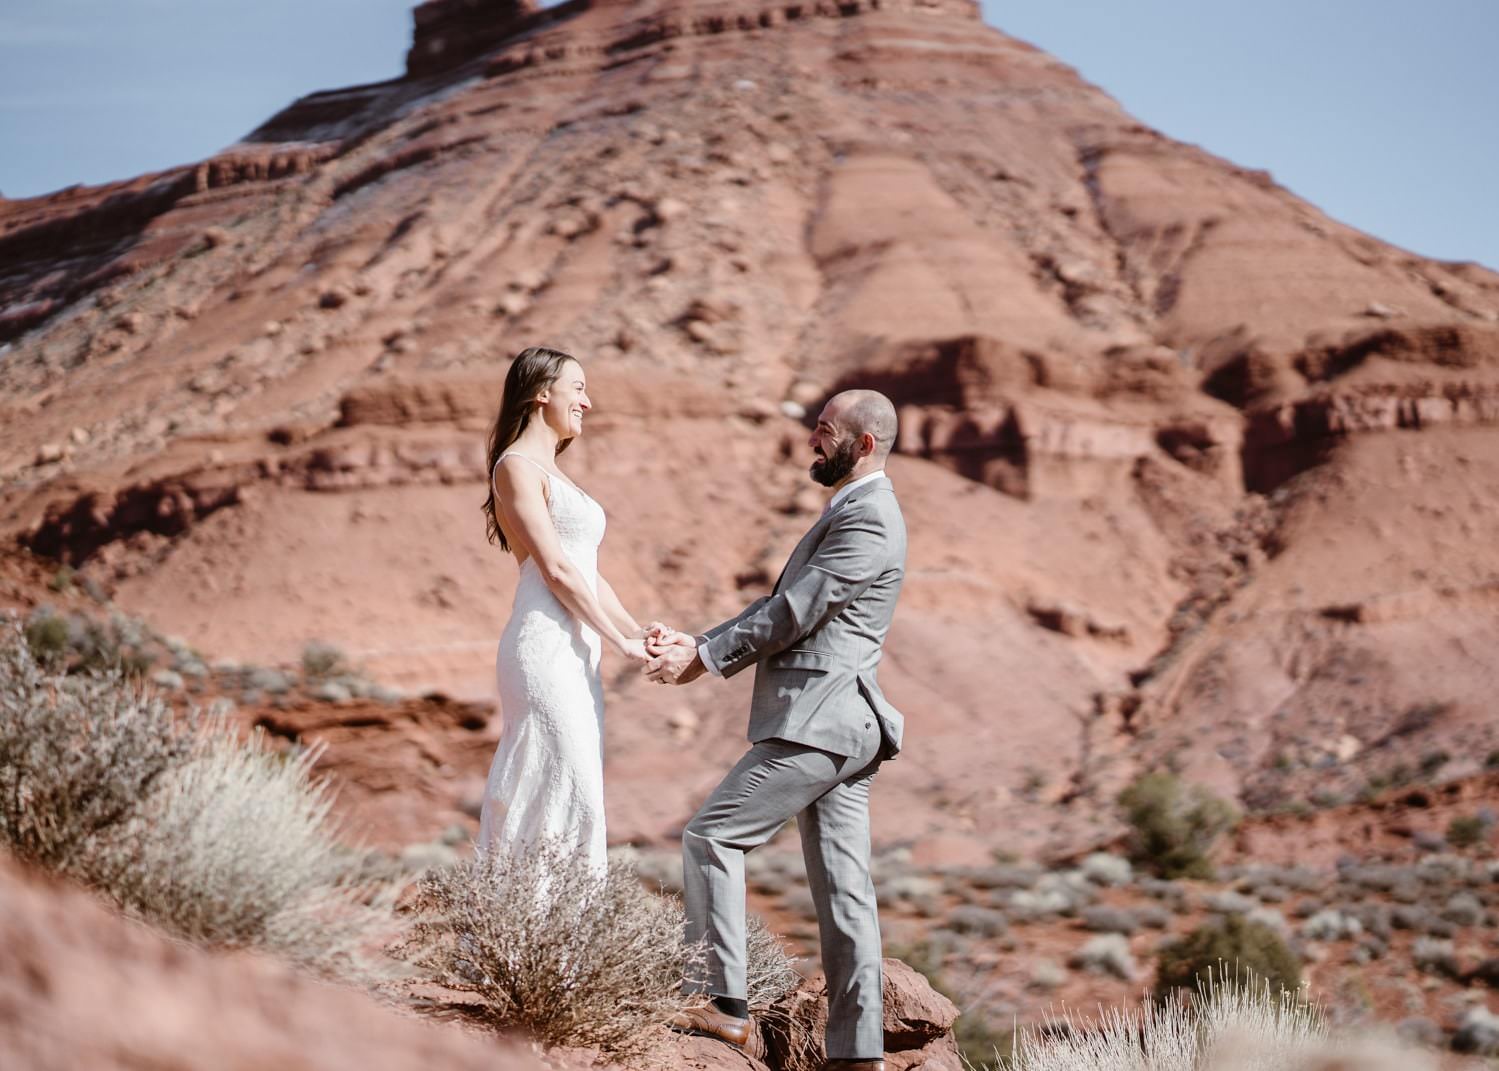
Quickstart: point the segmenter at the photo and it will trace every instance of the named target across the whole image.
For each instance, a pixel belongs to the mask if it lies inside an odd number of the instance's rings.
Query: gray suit
[[[689,940],[706,940],[710,954],[705,977],[692,980],[692,989],[729,997],[745,997],[744,853],[767,841],[788,819],[796,815],[817,916],[831,1003],[825,1051],[829,1058],[878,1058],[883,1052],[879,924],[869,868],[869,793],[878,765],[900,749],[904,721],[879,690],[876,672],[904,573],[907,533],[889,480],[879,477],[857,487],[816,523],[794,550],[772,593],[699,638],[698,650],[708,668],[729,677],[753,664],[757,667],[748,734],[752,746],[684,829],[684,884]]]

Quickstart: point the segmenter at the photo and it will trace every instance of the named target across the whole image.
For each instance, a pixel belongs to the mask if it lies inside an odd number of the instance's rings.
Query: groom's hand
[[[682,633],[674,633],[672,642],[658,649],[657,655],[646,663],[645,672],[650,680],[664,684],[686,684],[696,679],[704,673],[706,669],[696,649],[695,638]]]
[[[658,656],[672,646],[695,647],[696,641],[693,636],[654,621],[645,631],[645,640],[648,653],[652,656]]]

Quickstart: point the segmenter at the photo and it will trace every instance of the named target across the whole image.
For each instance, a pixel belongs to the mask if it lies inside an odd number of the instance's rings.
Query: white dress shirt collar
[[[884,469],[878,469],[846,484],[835,493],[826,507],[825,512],[830,512],[834,509],[857,488],[874,480],[886,477]]]

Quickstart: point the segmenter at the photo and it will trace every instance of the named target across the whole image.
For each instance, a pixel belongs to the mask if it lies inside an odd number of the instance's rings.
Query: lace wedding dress
[[[603,695],[600,671],[601,641],[596,632],[576,619],[550,591],[533,557],[522,564],[510,618],[500,640],[496,658],[503,731],[487,780],[477,851],[481,853],[515,853],[544,842],[581,856],[600,874],[607,867],[602,765]],[[548,473],[549,512],[566,556],[594,587],[597,582],[597,551],[606,529],[603,508],[571,482]],[[521,454],[505,454],[495,464],[511,457],[536,465]]]

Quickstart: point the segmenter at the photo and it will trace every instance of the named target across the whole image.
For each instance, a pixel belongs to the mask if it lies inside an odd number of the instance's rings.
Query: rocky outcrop
[[[1239,487],[1240,416],[1193,392],[1174,353],[1126,348],[1109,353],[1107,365],[1082,372],[1043,352],[1020,350],[994,337],[968,336],[899,346],[837,382],[834,387],[873,386],[893,397],[901,414],[900,451],[932,459],[965,476],[1017,497],[1076,497],[1125,476],[1139,458],[1165,455],[1234,489]]]
[[[308,173],[329,154],[305,147],[276,146],[227,153],[199,164],[104,187],[66,191],[53,197],[0,203],[0,344],[17,337],[79,299],[123,278],[178,256],[199,255],[216,245],[216,238],[191,222],[193,203],[245,184],[274,182]],[[180,225],[153,232],[153,225],[175,210],[183,218]],[[59,249],[69,253],[61,265],[56,262]]]
[[[452,68],[487,52],[528,25],[540,9],[531,0],[428,0],[416,7],[414,14],[415,31],[413,43],[407,58],[407,70],[410,75],[421,76]]]
[[[541,1065],[523,1048],[418,1021],[351,989],[318,983],[277,962],[246,954],[214,955],[166,938],[115,913],[84,891],[30,871],[0,855],[0,1040],[7,1066],[30,1071],[68,1071],[83,1067],[105,1071],[247,1071],[271,1066],[326,1071],[405,1069],[415,1066],[480,1071],[502,1066],[517,1071],[541,1071]]]
[[[925,977],[898,959],[883,960],[884,1045],[887,1067],[899,1071],[961,1071],[963,1065],[952,1031],[960,1013],[950,1000],[934,990]],[[767,1063],[778,1071],[819,1071],[823,1062],[822,1045],[828,1010],[825,982],[817,982],[797,990],[786,999],[767,1038]]]

